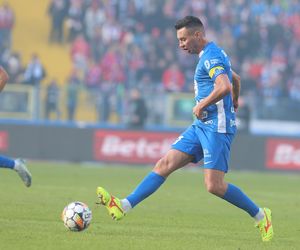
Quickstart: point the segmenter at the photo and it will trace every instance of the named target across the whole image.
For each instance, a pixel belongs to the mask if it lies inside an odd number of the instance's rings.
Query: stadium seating
[[[48,39],[50,26],[47,14],[48,1],[42,1],[28,0],[24,1],[14,0],[10,0],[9,3],[12,8],[15,12],[16,22],[13,32],[13,49],[21,52],[24,64],[28,63],[32,53],[36,53],[40,56],[41,60],[45,67],[47,72],[47,78],[55,76],[59,80],[60,84],[64,82],[71,67],[71,62],[69,58],[69,46],[53,45],[49,46]],[[34,11],[32,10],[34,5]]]

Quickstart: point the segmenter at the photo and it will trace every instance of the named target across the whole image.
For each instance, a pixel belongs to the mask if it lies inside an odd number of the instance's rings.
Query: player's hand
[[[235,112],[237,112],[239,105],[239,103],[238,99],[233,99],[233,104]]]
[[[7,73],[4,68],[0,66],[0,92],[2,91],[6,84],[9,78],[8,74]]]
[[[202,114],[203,110],[201,104],[199,103],[197,104],[193,107],[193,113],[197,118],[198,119],[202,119]]]

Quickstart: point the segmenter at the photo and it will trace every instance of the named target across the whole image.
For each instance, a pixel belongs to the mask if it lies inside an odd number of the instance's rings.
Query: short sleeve
[[[225,58],[221,55],[221,51],[220,53],[215,53],[209,52],[204,61],[204,67],[210,78],[214,81],[215,81],[216,77],[221,74],[226,74],[224,59],[222,58]]]

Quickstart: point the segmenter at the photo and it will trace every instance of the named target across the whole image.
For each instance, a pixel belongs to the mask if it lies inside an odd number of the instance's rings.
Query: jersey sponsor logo
[[[236,126],[236,121],[232,119],[230,119],[230,127]]]
[[[211,70],[210,68],[209,75],[212,79],[213,77],[216,73],[217,73],[225,71],[223,70],[225,69],[221,66],[215,66],[217,67],[213,67]]]
[[[210,62],[211,65],[217,64],[222,62],[221,61],[220,59],[211,59]]]
[[[204,64],[207,70],[208,69],[210,68],[210,64],[209,60],[205,60]]]
[[[205,121],[204,124],[211,125],[213,124],[213,120],[207,120],[209,121]]]

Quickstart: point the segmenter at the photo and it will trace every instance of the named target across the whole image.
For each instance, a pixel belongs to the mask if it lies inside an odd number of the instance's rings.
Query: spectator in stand
[[[183,73],[180,69],[178,65],[179,64],[173,63],[170,67],[165,70],[162,77],[162,82],[164,87],[166,91],[171,92],[178,92],[182,91],[185,83],[185,77]]]
[[[99,89],[99,91],[97,95],[96,103],[95,104],[98,118],[98,122],[102,123],[106,123],[110,121],[109,120],[111,112],[111,98],[113,91],[113,87],[111,83],[103,82],[103,83]]]
[[[160,125],[164,124],[165,116],[164,109],[160,108],[165,104],[161,104],[163,99],[164,101],[165,93],[164,89],[161,83],[157,83],[153,81],[152,76],[152,75],[147,72],[141,76],[141,78],[136,86],[137,89],[142,90],[143,93],[147,93],[152,98],[145,99],[148,112],[147,118],[147,122],[150,124]]]
[[[74,61],[74,57],[78,54],[79,54],[87,60],[90,58],[90,48],[89,44],[85,38],[83,34],[80,33],[74,40],[71,46],[71,57]]]
[[[103,46],[102,27],[104,23],[106,18],[106,14],[105,10],[104,5],[101,1],[97,0],[92,0],[91,5],[87,7],[87,8],[84,19],[84,23],[86,28],[85,30],[85,34],[88,42],[89,42],[91,50],[91,55],[94,61],[98,62],[100,58],[103,54],[105,47]]]
[[[172,52],[170,48],[165,48],[167,49],[162,50],[161,55],[157,63],[162,70],[161,75],[169,68],[170,68],[174,61],[176,61],[174,53]]]
[[[300,59],[298,59],[298,62],[297,60],[292,76],[293,74],[293,76],[288,83],[288,90],[289,96],[291,100],[290,107],[290,109],[298,112],[299,115],[300,113]],[[300,120],[300,116],[298,116],[298,120]]]
[[[137,81],[141,76],[143,73],[145,69],[145,64],[146,64],[142,49],[139,47],[135,45],[133,45],[128,52],[129,53],[128,56],[129,57],[128,62],[128,69],[127,73],[128,77],[128,85],[132,87],[136,86],[137,82]]]
[[[37,54],[33,54],[31,57],[31,59],[25,70],[24,77],[24,83],[27,84],[39,87],[41,82],[45,77],[46,75],[46,71]]]
[[[148,113],[147,107],[144,99],[141,95],[141,94],[139,90],[135,88],[130,91],[129,110],[129,127],[133,129],[143,129],[147,119]]]
[[[106,45],[106,46],[116,42],[120,41],[120,40],[122,36],[122,30],[121,23],[117,22],[116,18],[112,15],[108,15],[106,20],[102,27],[102,36],[104,45]]]
[[[100,95],[99,90],[101,88],[102,78],[101,70],[99,64],[96,63],[91,60],[90,63],[88,70],[88,71],[85,76],[84,83],[85,86],[88,92],[88,101],[91,105],[95,105],[97,110],[97,107],[98,95]]]
[[[92,43],[96,34],[96,30],[100,27],[105,23],[106,15],[103,4],[98,0],[92,0],[90,6],[88,6],[84,17],[85,29],[86,36],[89,42]]]
[[[30,85],[34,86],[34,103],[35,101],[34,110],[34,119],[38,120],[39,118],[40,120],[40,86],[42,81],[46,76],[46,71],[37,54],[33,54],[30,61],[25,70],[24,77],[24,83]]]
[[[83,34],[78,34],[78,35],[73,42],[71,46],[71,56],[74,68],[78,70],[78,71],[82,71],[85,74],[87,72],[88,68],[88,62],[90,58],[90,46],[89,44],[84,37]]]
[[[95,30],[95,33],[91,40],[89,42],[91,49],[91,54],[92,60],[96,61],[94,62],[99,62],[106,51],[107,48],[104,45],[103,47],[102,38],[102,31],[101,27],[97,27]]]
[[[281,116],[280,115],[282,111],[281,110],[279,106],[280,105],[279,101],[283,94],[283,89],[281,84],[283,81],[282,77],[279,71],[275,69],[271,62],[267,67],[263,69],[261,80],[261,92],[263,104],[261,111],[263,111],[262,117],[269,119],[276,119]]]
[[[0,7],[0,55],[4,49],[7,48],[11,48],[12,39],[11,36],[12,31],[15,21],[15,16],[13,11],[9,5],[7,1],[5,1]]]
[[[162,69],[160,68],[159,67],[158,63],[157,63],[159,59],[159,55],[155,46],[153,44],[152,46],[150,45],[149,49],[148,49],[146,57],[147,59],[147,71],[151,74],[153,81],[157,83],[160,82],[161,82],[162,74]]]
[[[117,45],[115,44],[114,46],[110,47],[106,54],[105,54],[100,62],[100,64],[102,75],[104,81],[114,83],[112,84],[120,83],[124,83],[126,74],[125,73],[124,63],[123,62],[120,51]]]
[[[97,64],[92,61],[91,60],[89,67],[88,66],[88,71],[85,77],[85,86],[88,87],[86,88],[92,92],[99,88],[101,84],[101,70],[99,64]]]
[[[74,121],[74,119],[76,112],[78,101],[79,92],[81,87],[82,81],[77,71],[75,70],[73,70],[68,80],[67,81],[67,87],[66,91],[67,95],[67,117],[68,121]]]
[[[70,0],[70,6],[68,10],[67,15],[66,24],[68,32],[68,41],[71,42],[80,34],[84,32],[84,20],[85,10],[83,4],[83,0]]]
[[[45,117],[48,121],[50,118],[50,114],[53,113],[56,115],[56,120],[59,120],[60,118],[60,112],[59,108],[60,98],[60,90],[56,79],[52,79],[48,85],[46,90],[45,107]]]
[[[245,98],[241,97],[243,98],[239,98],[239,104],[238,111],[236,116],[237,120],[237,126],[239,130],[240,131],[246,133],[250,132],[249,131],[249,126],[251,115],[250,107],[249,106],[249,102],[246,101]]]
[[[64,39],[63,28],[64,21],[66,17],[67,13],[67,0],[51,0],[48,9],[48,14],[51,18],[51,28],[49,37],[49,41],[51,42],[55,42],[62,43]]]
[[[7,61],[7,70],[9,77],[9,82],[12,83],[22,83],[23,79],[24,71],[24,69],[22,65],[21,56],[20,54],[16,52],[11,55]]]

